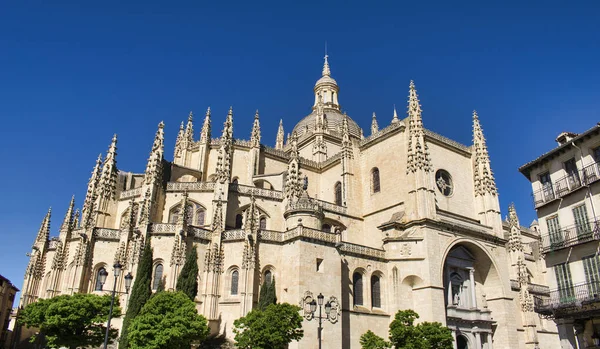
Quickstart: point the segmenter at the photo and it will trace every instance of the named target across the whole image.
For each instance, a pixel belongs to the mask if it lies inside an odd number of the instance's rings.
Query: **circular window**
[[[452,179],[450,175],[447,171],[441,169],[436,172],[435,176],[436,184],[440,192],[445,196],[450,196],[453,192],[453,184]]]

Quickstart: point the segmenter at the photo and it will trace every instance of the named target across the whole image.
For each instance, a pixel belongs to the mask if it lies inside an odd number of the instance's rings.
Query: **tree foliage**
[[[250,312],[244,317],[234,321],[234,329],[236,345],[240,348],[249,349],[285,349],[290,342],[300,340],[303,336],[302,324],[303,318],[299,313],[300,307],[286,303],[279,304],[271,304],[263,311],[257,309]]]
[[[437,322],[424,322],[415,326],[414,321],[420,317],[417,313],[409,309],[410,310],[399,311],[395,314],[395,318],[392,322],[389,327],[390,340],[396,349],[451,349],[453,346],[453,338],[450,330]]]
[[[176,290],[185,293],[193,301],[197,295],[198,285],[198,272],[199,272],[197,259],[198,259],[197,251],[195,247],[192,247],[186,258],[186,260],[178,278],[176,286]]]
[[[362,349],[382,349],[391,348],[391,343],[387,342],[383,338],[378,336],[374,333],[369,330],[360,337],[360,342]]]
[[[146,302],[148,301],[152,294],[151,288],[153,267],[153,251],[149,243],[147,243],[144,248],[141,258],[136,271],[134,284],[133,285],[126,313],[123,323],[121,335],[119,343],[120,348],[125,349],[129,347],[128,342],[128,328],[131,322],[139,313]]]
[[[264,281],[260,291],[258,309],[264,311],[269,305],[277,303],[277,300],[275,286],[275,280],[273,277],[271,283],[266,280]]]
[[[53,348],[64,347],[72,348],[94,346],[100,346],[103,342],[106,329],[105,323],[108,319],[111,297],[108,295],[102,296],[78,293],[73,295],[63,295],[48,299],[43,299],[26,306],[19,316],[19,323],[29,327],[40,328],[40,333],[45,336],[48,346]],[[117,317],[122,314],[116,298],[113,310],[113,317]],[[109,332],[109,338],[116,339],[118,331],[112,328]]]
[[[194,302],[190,300],[188,295],[182,292],[167,292],[163,291],[154,295],[143,307],[138,315],[130,324],[128,338],[130,348],[135,349],[189,349],[192,342],[205,339],[209,332],[207,321],[203,316],[198,314]]]

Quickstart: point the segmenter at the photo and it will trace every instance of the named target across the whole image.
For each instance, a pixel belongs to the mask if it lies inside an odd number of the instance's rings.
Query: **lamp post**
[[[314,314],[316,310],[317,304],[319,308],[318,325],[318,345],[319,349],[321,349],[322,341],[322,309],[324,297],[321,293],[317,297],[318,303],[313,299],[309,304],[311,313]],[[330,300],[325,305],[325,309],[326,317],[328,320],[331,310],[332,306]]]
[[[122,265],[118,262],[113,265],[114,275],[114,281],[112,293],[108,319],[104,342],[104,349],[107,349],[109,332],[110,330],[110,326],[114,304],[115,297],[116,293],[116,288],[118,277],[120,276],[122,269]],[[125,278],[125,286],[128,293],[133,277],[130,272]],[[109,273],[104,270],[99,273],[100,282],[103,286],[106,281],[108,274]]]

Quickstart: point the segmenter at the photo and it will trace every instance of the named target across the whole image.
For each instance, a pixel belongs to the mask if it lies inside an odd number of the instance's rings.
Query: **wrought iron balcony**
[[[534,308],[537,313],[548,316],[561,317],[576,314],[580,314],[586,312],[588,308],[593,309],[596,305],[600,304],[600,280],[592,281],[568,287],[561,288],[551,291],[549,297],[544,297],[534,296]]]
[[[595,240],[600,240],[600,217],[596,217],[595,219],[589,220],[586,224],[582,224],[565,227],[560,229],[558,232],[542,236],[541,239],[543,253],[554,251]]]
[[[576,172],[563,177],[555,181],[544,184],[542,188],[532,193],[535,208],[542,206],[554,200],[562,197],[584,186],[589,185],[594,182],[600,180],[600,162],[595,162]]]

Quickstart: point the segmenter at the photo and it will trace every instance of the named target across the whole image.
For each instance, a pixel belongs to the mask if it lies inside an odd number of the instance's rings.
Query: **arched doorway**
[[[456,339],[457,343],[457,349],[468,349],[468,342],[466,338],[462,335],[458,335]]]
[[[499,299],[503,297],[503,285],[497,269],[489,254],[479,245],[472,242],[465,241],[456,244],[449,249],[444,261],[443,273],[444,291],[446,307],[446,322],[448,327],[456,333],[457,348],[469,348],[468,339],[464,334],[468,333],[481,339],[481,344],[484,348],[492,340],[493,330],[492,326],[495,322],[492,317],[493,304],[490,308],[486,299]]]

